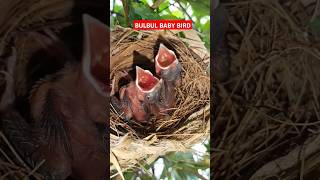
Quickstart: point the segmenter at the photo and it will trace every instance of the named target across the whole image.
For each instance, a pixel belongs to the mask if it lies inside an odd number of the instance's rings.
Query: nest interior
[[[272,1],[268,2],[260,1],[230,1],[223,4],[229,15],[228,21],[224,21],[229,25],[226,42],[230,50],[231,63],[229,68],[230,72],[229,77],[225,80],[217,82],[216,86],[218,103],[215,107],[215,116],[216,122],[213,131],[213,175],[215,179],[297,179],[297,177],[308,179],[314,179],[319,177],[319,168],[320,160],[318,154],[320,149],[317,144],[319,131],[319,71],[320,65],[319,36],[310,25],[319,16],[318,5],[315,1],[297,1]],[[216,61],[221,63],[221,58]]]
[[[154,73],[154,64],[153,60],[157,53],[160,43],[162,43],[175,52],[182,66],[182,85],[176,88],[176,101],[171,115],[164,118],[151,118],[146,126],[136,123],[127,123],[116,114],[111,113],[110,123],[111,135],[111,152],[113,152],[121,165],[125,166],[134,164],[137,160],[146,158],[151,155],[155,155],[154,158],[169,151],[185,150],[187,146],[198,141],[207,136],[209,128],[210,79],[208,74],[205,71],[208,65],[202,61],[197,61],[193,54],[191,49],[180,39],[173,33],[160,31],[150,32],[136,31],[118,27],[112,32],[111,51],[111,79],[118,79],[118,74],[124,71],[131,73],[136,65],[138,65]],[[133,156],[127,156],[128,151]],[[136,148],[140,145],[140,149]]]

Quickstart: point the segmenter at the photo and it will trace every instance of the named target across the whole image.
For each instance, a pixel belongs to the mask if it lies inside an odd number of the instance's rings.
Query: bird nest
[[[199,54],[197,49],[190,46],[190,38],[188,44],[186,38],[181,38],[176,34],[171,31],[145,31],[135,31],[128,28],[116,27],[111,34],[111,68],[110,77],[113,82],[114,88],[118,88],[122,85],[119,77],[124,71],[130,73],[134,70],[136,65],[138,65],[154,73],[154,64],[153,60],[158,52],[159,44],[162,43],[175,52],[182,66],[182,85],[176,88],[176,102],[174,106],[172,116],[163,118],[151,118],[147,125],[131,122],[126,122],[120,118],[120,116],[111,111],[110,124],[111,133],[110,137],[112,170],[117,169],[134,167],[139,161],[144,160],[149,164],[159,156],[171,151],[185,151],[189,149],[191,145],[199,142],[207,137],[209,132],[209,107],[210,79],[206,69],[208,65]],[[198,44],[204,44],[197,39]],[[207,53],[205,58],[209,58]]]
[[[222,81],[217,80],[215,94],[218,101],[214,112],[215,116],[213,150],[212,163],[214,179],[294,179],[298,177],[306,179],[314,179],[319,176],[320,152],[319,143],[319,99],[320,93],[319,72],[320,46],[314,42],[319,42],[319,35],[310,28],[310,23],[316,18],[312,15],[317,12],[315,2],[311,4],[304,4],[300,1],[274,1],[270,2],[260,1],[243,1],[241,2],[232,2],[223,4],[229,13],[229,21],[223,21],[230,24],[227,34],[227,43],[229,47],[231,59],[229,77]],[[222,64],[225,59],[217,59],[218,68]]]

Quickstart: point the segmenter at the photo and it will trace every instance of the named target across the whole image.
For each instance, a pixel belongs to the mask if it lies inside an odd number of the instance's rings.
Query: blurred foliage
[[[199,173],[199,169],[205,171],[205,170],[209,171],[210,162],[209,151],[209,141],[203,145],[206,147],[206,154],[199,156],[197,154],[195,159],[195,153],[189,152],[172,152],[164,156],[157,158],[159,159],[150,165],[145,165],[135,170],[133,169],[129,170],[124,173],[125,179],[132,180],[138,179],[144,180],[163,179],[167,179],[169,180],[174,179],[178,180],[182,179],[185,180],[189,180],[208,179],[209,173],[205,176]],[[160,167],[155,167],[155,163],[159,163],[160,158],[163,164],[163,169],[161,175],[157,177],[155,175],[155,169]]]
[[[201,38],[209,50],[210,44],[210,0],[175,0],[177,1],[171,0],[127,0],[118,1],[113,0],[113,6],[111,6],[111,26],[119,25],[125,27],[132,27],[133,20],[150,19],[154,20],[163,19],[193,19],[193,28],[201,33]]]

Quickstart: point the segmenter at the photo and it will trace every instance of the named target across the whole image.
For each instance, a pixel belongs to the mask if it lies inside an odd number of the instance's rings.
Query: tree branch
[[[175,1],[179,6],[183,12],[187,15],[190,20],[192,20],[192,18],[187,12],[187,11],[182,5],[179,1],[180,0],[176,0],[178,1]]]
[[[163,0],[158,0],[155,2],[154,3],[152,6],[150,6],[151,9],[155,9],[159,8],[159,6],[165,1]]]

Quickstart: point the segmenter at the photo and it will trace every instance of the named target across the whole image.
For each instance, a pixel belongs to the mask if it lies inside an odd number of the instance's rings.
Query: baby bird
[[[108,82],[106,70],[109,65],[108,59],[109,53],[109,28],[104,24],[89,15],[83,15],[84,35],[84,42],[83,55],[81,63],[72,61],[59,71],[53,74],[48,75],[33,86],[29,99],[30,111],[30,116],[23,116],[13,108],[18,102],[12,102],[10,109],[4,111],[0,110],[2,120],[1,125],[10,139],[14,144],[22,153],[28,161],[27,163],[34,167],[43,160],[43,163],[37,171],[44,175],[44,179],[64,180],[69,178],[81,180],[101,180],[106,179],[107,175],[108,165],[107,161],[108,157],[103,139],[103,135],[110,132],[101,132],[98,127],[105,127],[107,124],[108,114],[106,113]],[[65,53],[69,53],[66,49]]]
[[[161,88],[159,102],[157,103],[160,113],[165,114],[167,114],[169,109],[174,105],[175,101],[175,87],[179,86],[181,83],[181,71],[182,67],[175,54],[172,50],[169,50],[166,46],[161,43],[159,49],[159,50],[155,58],[155,64],[156,74],[163,79],[163,85]]]
[[[147,122],[151,114],[155,114],[154,110],[151,106],[156,103],[159,98],[161,86],[162,86],[162,81],[155,77],[153,75],[150,71],[143,69],[136,65],[136,80],[129,83],[127,86],[120,89],[120,98],[125,118],[128,122],[132,118],[139,122]]]

